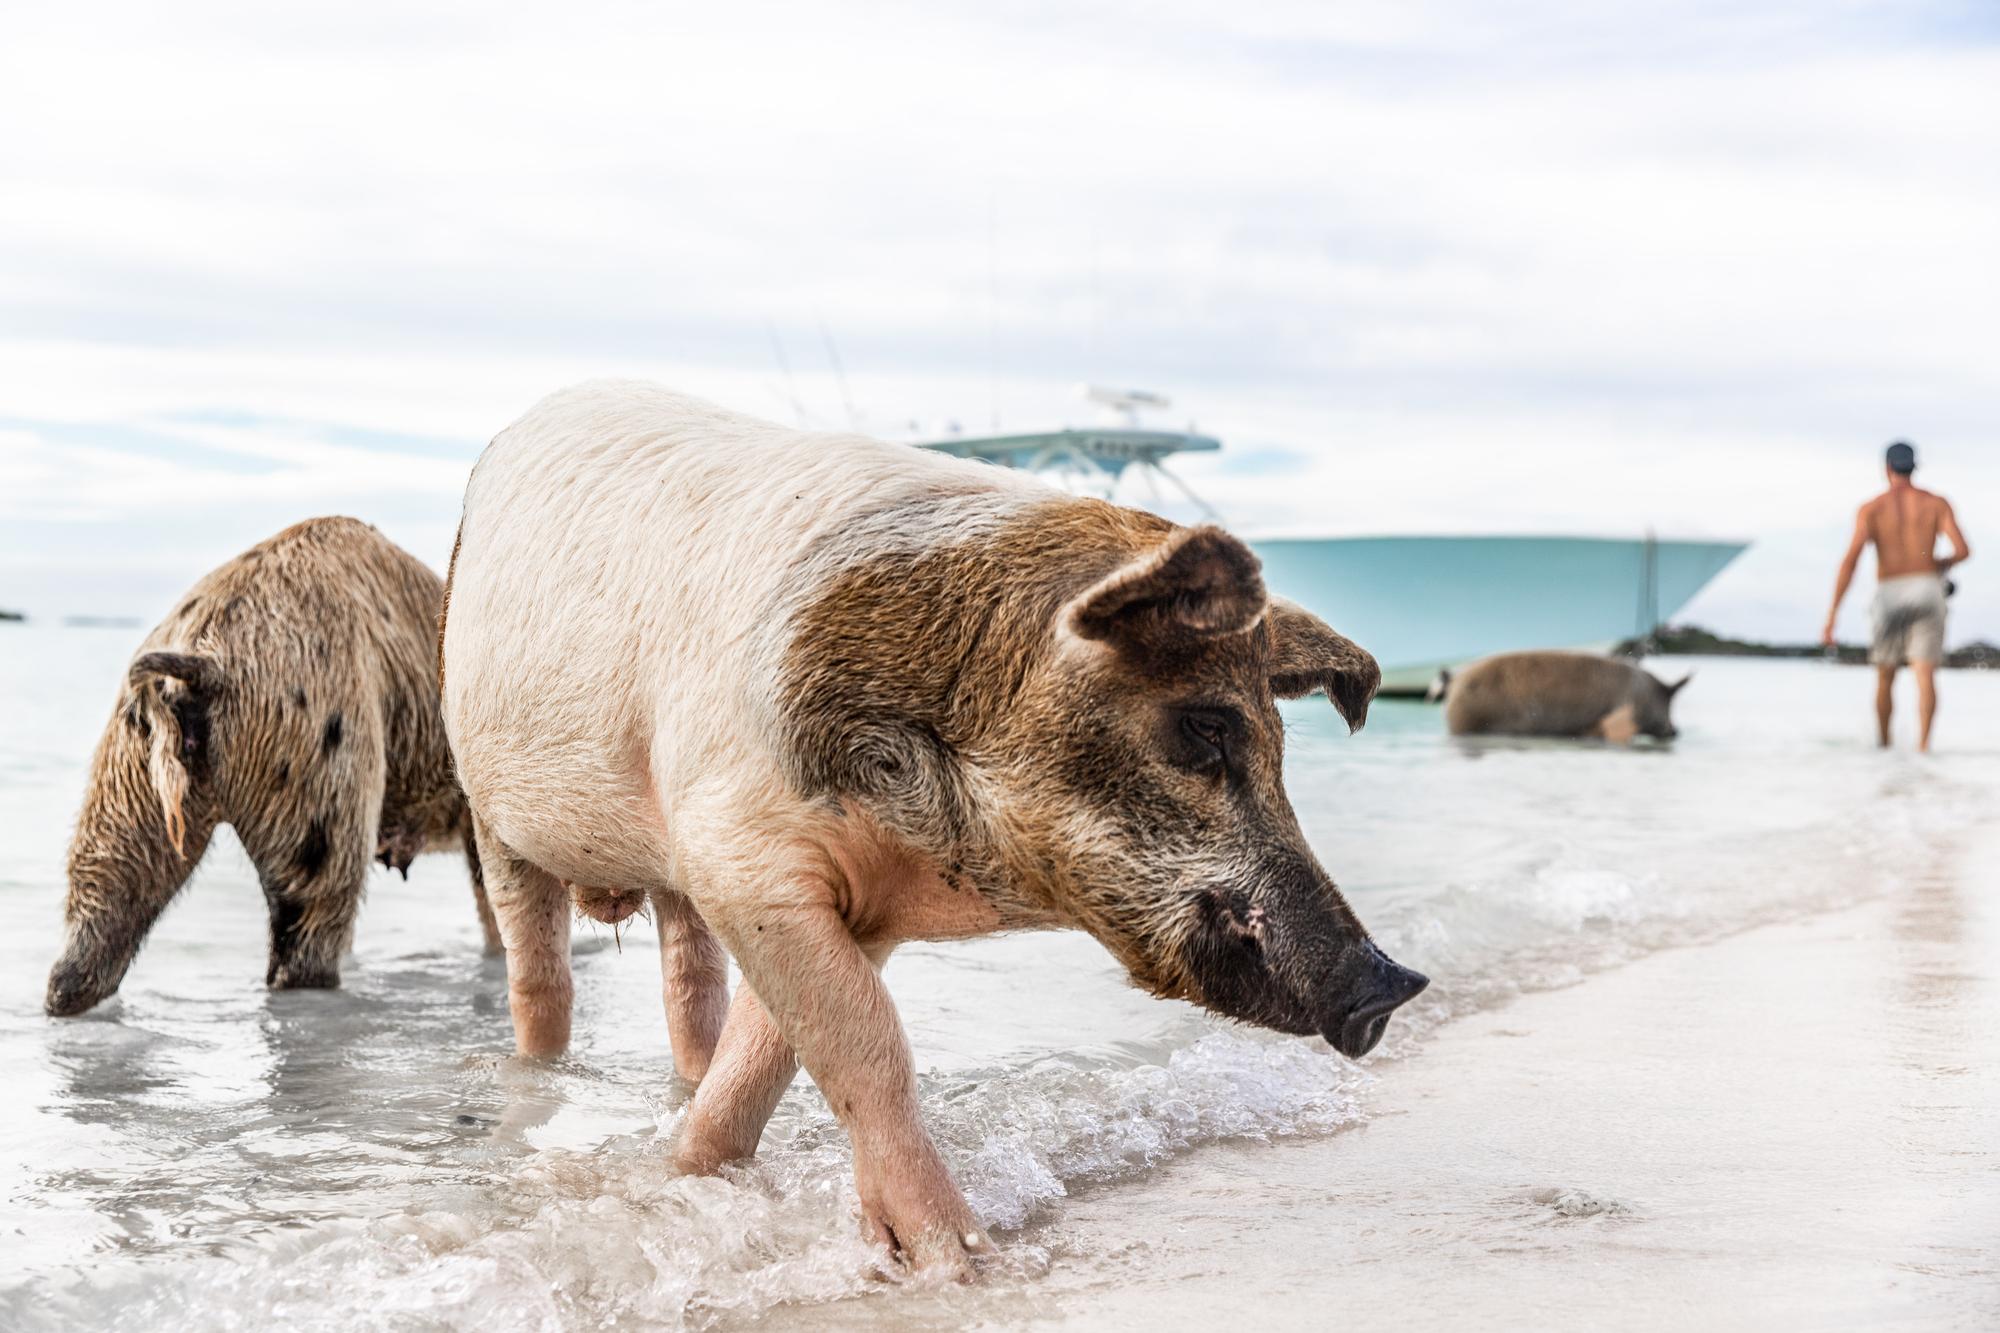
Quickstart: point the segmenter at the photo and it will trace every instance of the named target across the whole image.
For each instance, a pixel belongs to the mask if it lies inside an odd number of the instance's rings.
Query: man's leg
[[[1911,667],[1917,684],[1919,731],[1917,748],[1919,752],[1929,752],[1932,724],[1936,707],[1935,681],[1934,676],[1936,663],[1927,661],[1913,661]]]
[[[1894,665],[1877,664],[1878,680],[1876,698],[1876,711],[1878,723],[1878,738],[1880,747],[1887,748],[1891,742],[1891,723],[1893,703],[1893,683],[1898,668]]]

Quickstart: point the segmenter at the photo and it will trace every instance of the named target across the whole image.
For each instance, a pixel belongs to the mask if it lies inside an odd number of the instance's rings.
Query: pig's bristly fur
[[[1674,734],[1670,719],[1671,701],[1686,679],[1669,686],[1632,663],[1589,654],[1549,651],[1506,653],[1477,662],[1450,676],[1445,699],[1447,727],[1455,735],[1506,735],[1604,739],[1622,743],[1642,734],[1668,739]]]
[[[1305,847],[1281,790],[1282,729],[1271,700],[1321,689],[1358,726],[1379,676],[1370,656],[1297,607],[1268,601],[1253,554],[1230,535],[1055,491],[1022,474],[856,437],[809,435],[746,419],[646,384],[598,383],[555,394],[497,437],[472,474],[453,563],[439,653],[444,711],[509,958],[510,1008],[524,1053],[555,1054],[569,1039],[568,883],[650,896],[661,930],[666,1006],[677,1068],[700,1082],[677,1155],[692,1170],[749,1154],[798,1059],[854,1138],[858,1187],[870,1232],[921,1262],[959,1266],[986,1242],[916,1116],[913,1061],[877,970],[897,941],[1050,925],[1090,929],[1149,990],[1211,1002],[1226,989],[1238,1015],[1299,1032],[1321,1029],[1308,1000],[1365,936]],[[1265,896],[1291,893],[1310,928],[1266,955]],[[728,1003],[720,946],[734,954],[749,985]],[[1244,886],[1218,908],[1211,883]]]
[[[115,991],[155,919],[193,871],[218,823],[230,823],[256,866],[271,915],[267,983],[275,987],[335,986],[373,857],[403,870],[424,847],[446,839],[469,847],[470,823],[452,773],[430,662],[441,587],[436,575],[366,524],[342,517],[303,522],[252,548],[200,580],[141,645],[97,750],[69,858],[66,949],[50,976],[47,1005],[53,1014],[79,1013]]]

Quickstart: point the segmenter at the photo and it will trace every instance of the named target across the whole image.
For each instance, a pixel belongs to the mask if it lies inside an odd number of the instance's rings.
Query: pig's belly
[[[599,888],[653,891],[671,887],[668,831],[644,768],[624,761],[613,749],[596,747],[544,748],[521,745],[517,738],[503,756],[489,755],[487,763],[469,755],[461,768],[482,827],[518,856],[562,879]]]

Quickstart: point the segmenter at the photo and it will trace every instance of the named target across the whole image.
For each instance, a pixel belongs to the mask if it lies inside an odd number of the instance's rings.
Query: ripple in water
[[[513,1062],[500,968],[480,961],[463,867],[442,856],[419,861],[408,884],[378,877],[341,993],[267,996],[261,988],[264,917],[253,874],[226,840],[155,934],[118,999],[85,1021],[54,1023],[39,1015],[40,983],[59,941],[62,847],[88,753],[129,647],[116,636],[50,632],[29,657],[0,661],[0,688],[33,659],[37,699],[0,762],[0,1063],[15,1085],[0,1111],[0,1327],[449,1328],[703,1327],[896,1287],[855,1229],[846,1141],[808,1084],[787,1095],[757,1161],[712,1180],[675,1177],[669,1148],[686,1091],[673,1080],[647,938],[578,936],[577,1049],[550,1068]],[[1924,868],[1989,802],[2000,751],[1993,738],[1925,764],[1870,752],[1854,676],[1805,664],[1715,663],[1684,696],[1682,741],[1670,755],[1555,746],[1457,747],[1438,734],[1435,711],[1388,704],[1349,742],[1321,703],[1293,711],[1289,786],[1313,844],[1389,951],[1435,978],[1364,1072],[1320,1044],[1237,1029],[1131,991],[1095,944],[1077,936],[1016,937],[900,951],[887,969],[922,1065],[925,1115],[981,1219],[996,1230],[1005,1276],[1030,1283],[1048,1263],[1146,1263],[1144,1217],[1121,1259],[1043,1253],[1035,1231],[1075,1191],[1125,1182],[1191,1147],[1222,1140],[1330,1134],[1364,1119],[1372,1078],[1391,1078],[1437,1025],[1529,990],[1570,984],[1629,958],[1892,889]],[[1953,736],[2000,715],[2000,681],[1957,676]],[[1620,1204],[1565,1187],[1524,1203],[1556,1222],[1614,1215]]]

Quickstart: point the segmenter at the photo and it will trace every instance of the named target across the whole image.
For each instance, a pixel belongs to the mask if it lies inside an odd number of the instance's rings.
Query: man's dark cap
[[[1886,451],[1886,465],[1889,470],[1901,475],[1908,475],[1914,472],[1916,465],[1916,457],[1914,447],[1906,442],[1898,441],[1889,445]]]

